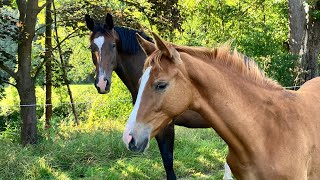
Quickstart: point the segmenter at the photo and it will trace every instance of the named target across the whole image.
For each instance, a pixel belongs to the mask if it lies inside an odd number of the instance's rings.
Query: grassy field
[[[126,149],[122,141],[122,132],[131,109],[130,95],[119,80],[115,80],[115,84],[109,95],[98,95],[92,85],[72,85],[76,102],[80,102],[77,107],[81,120],[81,125],[74,126],[72,114],[61,115],[69,108],[60,103],[67,102],[67,98],[63,90],[56,90],[54,94],[54,105],[59,106],[54,109],[53,127],[47,131],[43,129],[43,119],[41,115],[42,107],[39,107],[39,131],[40,141],[38,145],[25,147],[20,146],[17,139],[19,132],[19,128],[0,132],[0,179],[98,179],[165,179],[165,173],[158,148],[154,138],[147,152],[143,154],[132,153]],[[179,179],[222,179],[223,173],[223,166],[227,149],[224,142],[218,137],[212,129],[189,129],[176,126],[176,131],[174,158],[174,168]],[[2,114],[10,114],[18,103],[16,92],[12,89],[7,89],[7,98],[0,102],[1,112]],[[42,104],[43,96],[43,89],[37,88],[38,104]],[[11,136],[7,134],[16,134]]]

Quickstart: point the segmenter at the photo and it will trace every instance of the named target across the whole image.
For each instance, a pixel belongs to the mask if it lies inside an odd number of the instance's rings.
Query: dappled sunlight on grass
[[[19,179],[76,179],[80,178],[95,179],[165,179],[165,173],[159,151],[155,139],[151,139],[149,150],[143,154],[133,153],[127,150],[122,142],[122,131],[125,125],[120,121],[109,120],[107,121],[98,121],[90,124],[83,123],[79,126],[75,126],[62,123],[59,127],[58,135],[50,138],[44,138],[37,146],[30,146],[23,148],[19,145],[12,143],[0,140],[0,146],[4,147],[0,152],[0,177],[7,177],[4,179],[12,179],[12,177],[19,177]],[[212,130],[191,130],[186,128],[176,127],[175,156],[174,166],[177,176],[183,179],[221,179],[223,175],[223,168],[225,153],[226,153],[223,141],[215,141],[215,139],[219,139]]]

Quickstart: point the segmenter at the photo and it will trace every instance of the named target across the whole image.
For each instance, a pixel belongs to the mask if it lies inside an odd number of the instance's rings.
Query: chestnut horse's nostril
[[[133,151],[134,152],[145,152],[143,151],[147,148],[149,140],[147,139],[149,138],[144,139],[141,144],[140,142],[138,146],[136,143],[136,141],[134,137],[132,135],[132,137],[128,145],[129,150]]]
[[[128,148],[132,151],[136,151],[137,149],[136,144],[135,146],[135,141],[134,137],[132,137],[128,145],[129,145]]]

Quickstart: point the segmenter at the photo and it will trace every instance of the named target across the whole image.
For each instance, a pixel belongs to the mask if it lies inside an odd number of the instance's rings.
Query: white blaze
[[[99,54],[99,58],[97,64],[98,62],[99,68],[99,74],[97,86],[101,88],[99,89],[103,92],[106,86],[106,81],[104,81],[105,71],[100,67],[99,63],[101,63],[102,53],[102,47],[104,43],[105,39],[104,40],[104,36],[100,36],[96,38],[95,38],[93,42],[95,43],[99,50],[98,52]]]
[[[104,36],[99,36],[99,37],[94,39],[94,43],[95,43],[99,50],[99,56],[98,63],[102,62],[101,61],[102,56],[101,54],[102,50],[101,50],[104,43]],[[104,70],[99,67],[99,73],[101,76],[104,72]]]
[[[125,128],[123,135],[123,140],[124,142],[127,146],[127,148],[130,141],[131,141],[132,137],[130,134],[134,127],[135,126],[137,114],[140,106],[141,100],[142,95],[145,88],[145,86],[148,81],[150,75],[151,67],[148,67],[142,76],[136,101],[133,109],[131,113],[128,121]]]
[[[99,36],[99,37],[94,39],[94,43],[96,44],[99,49],[99,57],[100,59],[98,60],[101,60],[101,52],[102,46],[104,42],[104,36]]]

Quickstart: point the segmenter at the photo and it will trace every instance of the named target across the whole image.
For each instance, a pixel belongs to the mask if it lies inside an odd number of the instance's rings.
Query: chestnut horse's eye
[[[155,90],[158,91],[162,91],[166,89],[168,85],[168,83],[164,82],[157,82],[155,85]]]

